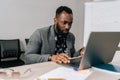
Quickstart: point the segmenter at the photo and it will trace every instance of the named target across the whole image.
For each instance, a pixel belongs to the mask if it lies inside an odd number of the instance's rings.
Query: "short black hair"
[[[66,6],[61,6],[57,8],[56,13],[56,17],[62,13],[64,11],[68,13],[69,14],[73,14],[72,11],[73,10]]]

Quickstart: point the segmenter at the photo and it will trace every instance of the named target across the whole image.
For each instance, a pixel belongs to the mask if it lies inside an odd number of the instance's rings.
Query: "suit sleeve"
[[[75,47],[75,37],[72,33],[72,39],[73,43],[72,41],[73,46],[71,52],[72,50],[72,56],[70,57],[75,57],[80,56],[80,52],[82,48],[77,51],[76,52],[74,45]]]
[[[48,59],[50,55],[49,54],[41,55],[41,51],[42,43],[41,34],[39,30],[36,30],[32,35],[29,40],[28,44],[26,48],[25,55],[25,62],[26,64],[30,64],[35,63],[44,62],[48,61]]]
[[[71,34],[71,39],[69,40],[72,40],[72,44],[71,53],[71,57],[74,57],[79,56],[79,51],[76,52],[75,47],[75,37],[71,32],[70,36]]]

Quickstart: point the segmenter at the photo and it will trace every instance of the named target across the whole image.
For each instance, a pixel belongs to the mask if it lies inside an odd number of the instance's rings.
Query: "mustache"
[[[65,29],[63,30],[61,29],[59,24],[57,24],[56,27],[56,32],[59,34],[68,34],[70,29]]]
[[[71,29],[66,29],[64,30],[69,31]]]

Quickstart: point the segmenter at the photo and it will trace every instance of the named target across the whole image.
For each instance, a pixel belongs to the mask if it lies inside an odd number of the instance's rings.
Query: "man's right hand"
[[[63,63],[66,64],[70,63],[70,60],[68,54],[64,53],[59,53],[61,54],[53,55],[51,57],[51,61],[59,63]]]

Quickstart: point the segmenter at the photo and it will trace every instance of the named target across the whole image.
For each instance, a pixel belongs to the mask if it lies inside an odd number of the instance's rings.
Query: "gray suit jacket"
[[[25,63],[28,64],[33,63],[44,62],[48,61],[49,58],[51,54],[54,54],[55,50],[56,40],[55,42],[55,37],[54,26],[48,26],[50,27],[46,27],[39,29],[37,29],[32,35],[29,40],[29,42],[26,49],[25,56]],[[79,53],[78,51],[75,55],[75,47],[74,49],[75,38],[73,34],[71,33],[69,33],[66,40],[67,45],[68,49],[68,52],[71,57],[76,56],[80,55],[79,54]]]

